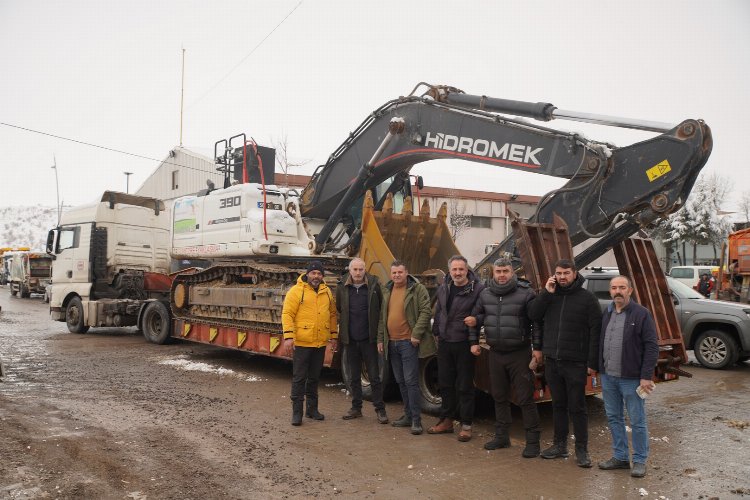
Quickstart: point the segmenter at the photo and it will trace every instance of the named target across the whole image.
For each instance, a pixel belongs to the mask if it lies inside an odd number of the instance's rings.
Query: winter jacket
[[[282,312],[283,339],[294,339],[294,346],[309,347],[323,347],[331,339],[337,338],[337,323],[335,302],[330,289],[323,281],[319,286],[317,292],[307,282],[307,274],[299,276],[296,284],[288,291],[285,297]]]
[[[507,352],[530,348],[532,336],[532,325],[535,330],[540,330],[540,325],[531,321],[528,316],[529,304],[535,300],[536,295],[528,283],[522,281],[508,287],[497,284],[492,278],[481,292],[472,314],[477,320],[477,326],[470,329],[470,341],[473,345],[478,337],[479,329],[483,326],[485,331],[486,341],[492,350]]]
[[[582,362],[586,362],[588,367],[598,371],[600,330],[601,326],[601,309],[597,299],[592,293],[583,288],[584,279],[579,273],[573,283],[568,287],[557,286],[553,294],[544,289],[529,306],[529,317],[536,322],[543,322],[543,333],[534,333],[533,343],[541,347],[544,355],[553,359]]]
[[[447,277],[444,283],[437,289],[437,299],[432,328],[432,333],[442,341],[451,342],[469,341],[469,329],[464,323],[464,318],[471,315],[472,310],[481,292],[485,286],[477,280],[473,272],[469,270],[468,275],[469,282],[460,289],[452,301],[450,311],[447,308],[447,302],[453,282],[451,278]],[[475,339],[472,345],[477,344],[479,340]]]
[[[419,357],[424,358],[432,355],[437,351],[434,337],[430,334],[430,319],[432,313],[429,294],[425,286],[420,283],[411,275],[407,275],[407,288],[404,301],[405,315],[411,331],[411,337],[420,340],[419,349]],[[378,330],[377,343],[384,343],[384,352],[387,358],[389,337],[387,332],[388,309],[391,292],[393,288],[393,282],[389,281],[383,289],[383,299]]]
[[[621,378],[635,378],[651,380],[653,376],[659,353],[655,322],[649,311],[631,298],[630,303],[622,310],[626,316],[623,332],[623,339],[621,363]],[[614,304],[610,304],[603,318],[601,328],[601,337],[599,351],[599,366],[604,369],[603,355],[604,347],[604,341],[608,324],[611,318],[611,314],[614,309]]]
[[[370,343],[375,343],[377,339],[378,326],[383,296],[378,278],[369,274],[365,274],[365,280],[367,284],[368,308],[368,322]],[[346,274],[336,290],[336,305],[339,316],[339,335],[343,344],[348,345],[350,337],[349,334],[349,288],[352,284],[350,275]]]

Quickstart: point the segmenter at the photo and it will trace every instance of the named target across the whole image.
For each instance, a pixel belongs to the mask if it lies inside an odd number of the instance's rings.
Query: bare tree
[[[740,199],[738,204],[738,208],[740,213],[743,217],[743,221],[746,223],[750,222],[750,189],[741,193]]]
[[[454,242],[471,226],[471,215],[467,215],[465,206],[463,202],[459,200],[458,194],[455,189],[449,189],[447,194],[448,200],[448,223],[451,233],[451,237]]]
[[[289,173],[289,169],[306,165],[311,159],[295,160],[290,160],[288,153],[289,153],[288,138],[285,132],[279,140],[275,141],[276,155],[276,164],[284,175],[284,183],[285,187],[289,187],[288,177]]]

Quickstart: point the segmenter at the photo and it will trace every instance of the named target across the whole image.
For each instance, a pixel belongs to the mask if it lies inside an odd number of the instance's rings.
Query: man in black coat
[[[490,348],[488,362],[492,396],[495,402],[496,429],[494,439],[485,444],[484,448],[490,450],[510,447],[509,429],[511,423],[510,392],[514,389],[516,401],[522,412],[526,443],[522,456],[526,458],[538,457],[540,450],[539,416],[534,398],[534,374],[530,368],[532,356],[531,344],[532,334],[532,323],[528,316],[528,307],[535,299],[535,293],[526,282],[518,281],[510,261],[506,259],[497,259],[493,265],[493,275],[480,295],[472,314],[476,318],[477,326],[470,329],[470,342],[477,341],[479,328],[483,326],[487,344]],[[472,349],[479,353],[479,346],[472,345]],[[533,328],[539,328],[539,324],[534,324]]]
[[[471,312],[483,287],[469,268],[466,258],[457,254],[450,258],[448,263],[450,275],[438,289],[432,329],[438,343],[438,380],[442,401],[439,422],[428,429],[428,434],[453,433],[453,419],[458,409],[461,426],[458,437],[459,441],[466,442],[471,439],[475,397],[474,388],[474,375],[475,359],[471,352],[472,344],[469,339],[469,327],[477,324]],[[475,339],[473,345],[479,344]]]
[[[351,384],[352,406],[342,418],[348,420],[362,417],[363,396],[361,382],[361,368],[364,361],[372,389],[372,401],[379,423],[386,424],[390,421],[387,416],[383,399],[383,390],[379,367],[380,363],[377,347],[377,331],[383,297],[378,278],[366,273],[364,260],[355,257],[349,264],[349,273],[343,277],[343,282],[336,288],[336,305],[339,316],[339,338],[344,345],[345,352],[344,361],[350,374]]]
[[[585,391],[588,375],[595,375],[598,370],[598,355],[601,319],[601,309],[595,296],[583,287],[584,278],[578,274],[574,264],[568,260],[560,260],[555,265],[555,275],[549,278],[539,296],[528,308],[531,319],[544,325],[543,335],[535,335],[533,354],[538,363],[545,362],[545,378],[550,389],[553,405],[554,436],[553,445],[541,452],[542,457],[550,459],[568,456],[567,444],[569,427],[569,416],[573,424],[577,465],[586,468],[592,467],[588,449],[588,436]]]

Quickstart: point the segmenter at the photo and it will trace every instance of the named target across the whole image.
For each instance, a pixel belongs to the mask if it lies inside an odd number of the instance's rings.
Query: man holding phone
[[[545,363],[545,377],[552,396],[554,431],[553,445],[540,453],[543,458],[551,459],[568,456],[569,417],[573,424],[577,465],[586,469],[592,465],[588,450],[588,436],[585,391],[588,375],[595,375],[598,370],[599,341],[601,322],[601,309],[595,296],[583,287],[584,279],[576,270],[574,263],[568,260],[560,260],[555,265],[555,274],[547,280],[544,288],[535,300],[529,304],[529,317],[536,322],[544,322],[543,334],[535,332],[533,342],[535,349],[532,355],[539,364]]]

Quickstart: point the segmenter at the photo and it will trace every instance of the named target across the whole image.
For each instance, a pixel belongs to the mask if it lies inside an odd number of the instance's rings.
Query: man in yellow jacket
[[[332,292],[323,281],[324,269],[320,261],[315,260],[308,264],[306,274],[300,276],[297,282],[285,296],[282,313],[282,322],[284,343],[283,350],[293,358],[293,374],[291,396],[293,406],[292,425],[298,426],[302,424],[303,404],[306,398],[306,417],[317,420],[323,420],[325,416],[318,411],[318,382],[323,365],[326,345],[332,339],[332,350],[336,350],[337,328],[337,320],[335,303]]]

